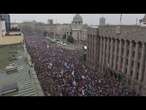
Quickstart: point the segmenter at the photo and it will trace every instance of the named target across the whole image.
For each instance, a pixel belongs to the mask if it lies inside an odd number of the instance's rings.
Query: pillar
[[[110,53],[110,68],[112,68],[112,62],[113,58],[112,60],[113,56],[113,45],[114,47],[113,43],[113,39],[111,39],[110,46],[111,46]]]
[[[118,71],[120,71],[121,73],[122,69],[121,58],[121,51],[122,45],[122,41],[120,40],[119,44],[119,48],[118,57],[119,55],[118,60]]]
[[[125,71],[125,67],[126,63],[125,65],[126,61],[127,56],[126,58],[127,50],[127,43],[128,42],[124,41],[124,50],[123,59],[122,72],[126,74]]]
[[[138,71],[137,69],[138,57],[138,43],[136,43],[135,53],[134,60],[134,66],[133,71],[132,80],[135,80],[136,79],[136,75]]]
[[[117,47],[118,43],[117,45],[117,40],[115,40],[115,44],[114,47],[115,45],[114,56],[114,65],[113,69],[116,70],[117,58]]]
[[[143,42],[142,47],[140,60],[140,64],[139,75],[138,79],[140,83],[141,82],[143,71],[142,71],[144,68],[144,57],[145,47]]]
[[[105,38],[103,38],[103,53],[102,58],[103,56],[102,61],[102,71],[104,71],[104,70],[105,64],[104,66],[105,62],[104,64],[105,60]]]
[[[102,41],[102,37],[100,37],[100,52],[99,59],[100,71],[102,71],[102,47],[103,49],[102,44],[103,44]]]
[[[142,82],[142,78],[144,73],[143,69],[144,71],[144,63],[145,59],[144,56],[145,52],[144,54],[145,50],[145,47],[143,42],[142,45],[142,46],[140,60],[140,66],[139,71],[138,82],[140,83],[139,92],[141,93]]]
[[[108,62],[109,54],[109,37],[107,40],[107,44],[106,49],[107,47],[106,52],[106,66],[108,67],[109,66]]]
[[[128,78],[130,76],[131,68],[131,63],[132,51],[132,42],[130,41],[129,53],[128,62],[127,72]]]
[[[143,77],[145,77],[143,78],[143,82],[142,82],[142,93],[141,94],[142,96],[146,96],[146,69],[145,69],[145,71],[144,71],[144,76]],[[144,68],[146,68],[146,64],[145,65]],[[146,62],[145,62],[146,63]]]

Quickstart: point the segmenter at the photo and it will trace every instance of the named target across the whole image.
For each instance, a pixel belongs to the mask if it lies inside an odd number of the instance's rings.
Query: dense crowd
[[[26,46],[28,51],[31,56],[32,60],[32,62],[34,65],[35,70],[37,73],[38,78],[40,82],[45,95],[50,96],[122,96],[135,95],[134,91],[129,90],[127,85],[122,81],[118,81],[117,78],[114,77],[107,73],[105,74],[98,73],[92,70],[87,67],[81,62],[80,61],[80,51],[74,50],[69,50],[65,49],[62,47],[55,44],[48,43],[48,40],[44,38],[35,36],[36,37],[30,36],[25,38]]]

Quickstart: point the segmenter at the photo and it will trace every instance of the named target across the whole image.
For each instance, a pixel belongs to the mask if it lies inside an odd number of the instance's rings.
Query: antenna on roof
[[[120,26],[122,23],[122,19],[123,15],[121,13],[120,18]]]

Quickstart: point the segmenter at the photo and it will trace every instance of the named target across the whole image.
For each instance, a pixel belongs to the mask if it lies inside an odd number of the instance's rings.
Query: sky
[[[71,23],[73,18],[74,15],[75,17],[75,14],[10,14],[11,18],[11,22],[18,22],[31,21],[35,20],[35,21],[47,23],[48,18],[49,19],[53,19],[53,22],[56,23],[61,23],[59,24],[66,23]],[[121,14],[79,14],[82,16],[84,24],[93,25],[98,25],[99,23],[99,18],[103,16],[104,17],[106,18],[106,24],[120,24],[120,16]],[[136,24],[136,19],[140,19],[144,17],[144,14],[122,14],[122,20],[122,24]]]

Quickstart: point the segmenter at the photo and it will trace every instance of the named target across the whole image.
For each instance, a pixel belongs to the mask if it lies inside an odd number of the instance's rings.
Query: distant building
[[[146,14],[145,14],[143,19],[140,19],[139,22],[141,26],[146,26]]]
[[[99,20],[99,25],[105,25],[106,23],[106,19],[103,17],[102,16]]]
[[[131,88],[135,89],[137,93],[139,93],[142,95],[146,95],[146,27],[144,27],[140,25],[106,25],[104,26],[100,26],[97,28],[90,28],[88,31],[88,36],[87,45],[88,43],[87,49],[88,47],[87,54],[87,65],[91,68],[96,70],[102,73],[106,71],[107,69],[121,75],[125,76],[131,86]],[[145,22],[146,18],[146,16],[144,16],[143,22]]]
[[[73,18],[72,24],[83,24],[83,20],[81,16],[78,14],[76,14]]]
[[[48,19],[48,24],[53,24],[53,20],[52,19]]]
[[[65,35],[67,37],[71,35],[74,39],[75,41],[79,43],[84,42],[87,40],[87,33],[88,25],[84,24],[83,25],[83,20],[81,16],[78,14],[74,16],[73,19],[72,23],[68,24],[54,24],[53,25],[52,20],[48,20],[48,24],[44,24],[46,25],[40,27],[40,30],[41,28],[44,32],[45,30],[45,34],[47,32],[50,37],[55,38],[61,38]]]
[[[0,37],[5,36],[6,32],[6,28],[5,21],[4,20],[0,20]]]
[[[0,19],[4,21],[5,21],[6,28],[6,32],[9,32],[11,28],[10,15],[8,14],[0,14]]]

